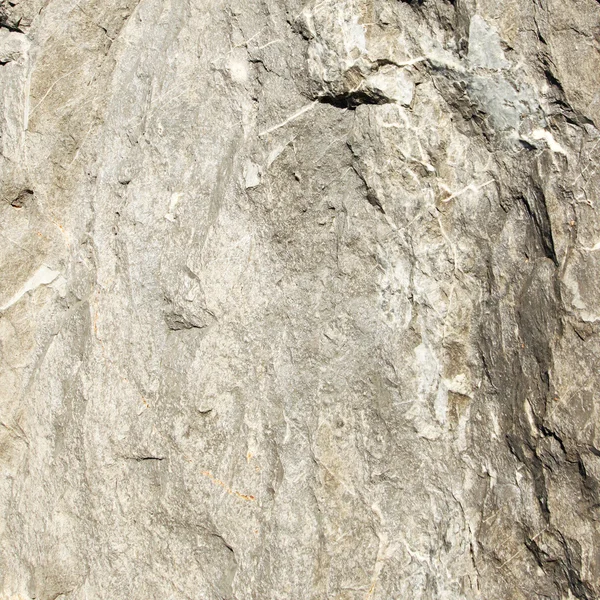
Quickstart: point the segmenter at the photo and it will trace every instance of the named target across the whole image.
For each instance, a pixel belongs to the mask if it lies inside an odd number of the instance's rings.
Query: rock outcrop
[[[595,0],[16,0],[0,3],[0,254],[0,597],[12,600],[102,599],[594,600],[600,597],[600,78],[600,4]]]

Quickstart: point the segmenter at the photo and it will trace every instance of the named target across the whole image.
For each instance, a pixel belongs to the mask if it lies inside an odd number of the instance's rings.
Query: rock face
[[[0,597],[13,600],[171,599],[594,600],[600,597],[600,49],[600,4],[593,0],[16,0],[0,4],[1,173],[0,192]]]

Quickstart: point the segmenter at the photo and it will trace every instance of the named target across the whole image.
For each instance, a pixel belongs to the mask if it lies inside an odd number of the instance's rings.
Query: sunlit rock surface
[[[0,598],[14,600],[264,600],[568,600],[600,598],[600,33],[600,4],[595,0],[18,0],[0,3],[0,200]]]

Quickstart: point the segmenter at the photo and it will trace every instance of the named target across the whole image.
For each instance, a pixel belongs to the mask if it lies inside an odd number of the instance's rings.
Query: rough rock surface
[[[98,599],[589,600],[600,598],[600,103],[600,2],[593,0],[17,0],[0,3],[0,184],[0,596],[12,600]]]

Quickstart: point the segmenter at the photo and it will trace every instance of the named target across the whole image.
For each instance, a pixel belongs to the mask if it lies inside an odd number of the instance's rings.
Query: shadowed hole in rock
[[[364,104],[379,105],[388,104],[392,102],[390,99],[382,95],[367,92],[360,90],[349,92],[350,93],[335,95],[321,96],[316,99],[322,104],[329,104],[337,108],[354,110],[359,106]]]
[[[33,199],[34,193],[31,189],[25,189],[20,192],[10,203],[13,208],[20,209],[26,207],[31,201]]]

